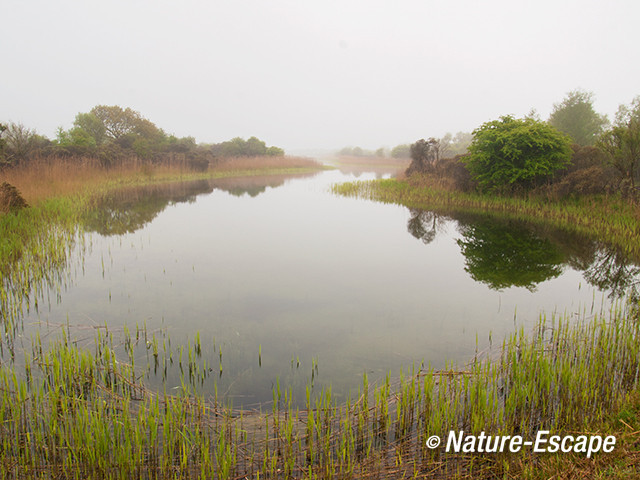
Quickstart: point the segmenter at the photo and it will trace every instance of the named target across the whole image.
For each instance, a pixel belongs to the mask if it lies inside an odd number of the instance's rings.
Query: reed
[[[194,373],[184,370],[181,388],[173,395],[145,388],[131,352],[137,340],[147,338],[145,349],[153,350],[153,335],[143,326],[123,330],[117,343],[113,333],[101,328],[95,336],[93,350],[82,345],[63,328],[55,341],[44,345],[39,337],[35,338],[22,366],[6,362],[0,366],[0,468],[3,478],[51,478],[63,472],[64,478],[450,478],[517,477],[528,470],[533,454],[455,454],[426,448],[425,439],[434,434],[444,438],[450,430],[497,435],[517,434],[532,440],[539,429],[551,430],[554,434],[597,431],[623,404],[628,393],[637,389],[640,366],[640,326],[635,315],[622,304],[607,313],[577,321],[564,317],[541,318],[535,332],[517,331],[497,352],[490,352],[461,369],[453,365],[442,371],[415,366],[392,381],[390,375],[378,385],[372,385],[365,373],[358,396],[339,404],[329,388],[314,396],[308,387],[305,408],[299,410],[290,390],[275,383],[270,410],[241,411],[215,399],[207,400],[197,392],[198,377],[207,367],[200,364],[198,336],[187,345],[182,356]]]
[[[0,170],[0,180],[5,181],[18,188],[22,195],[30,205],[37,205],[51,198],[67,197],[90,192],[102,191],[128,185],[138,185],[169,181],[226,177],[233,173],[242,175],[280,173],[289,172],[296,173],[321,170],[324,166],[313,160],[304,157],[243,157],[223,159],[210,166],[207,172],[195,172],[184,167],[181,163],[173,164],[161,163],[156,165],[141,161],[134,156],[109,168],[104,168],[97,159],[90,157],[73,158],[73,159],[53,157],[31,159],[28,163],[17,167]]]

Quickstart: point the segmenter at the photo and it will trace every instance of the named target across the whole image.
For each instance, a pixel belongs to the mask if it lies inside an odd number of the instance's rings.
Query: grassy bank
[[[616,310],[603,317],[585,319],[578,325],[568,319],[543,319],[535,332],[518,331],[494,354],[465,366],[444,371],[414,370],[379,385],[370,385],[365,374],[359,396],[338,404],[328,389],[316,397],[307,396],[305,408],[296,408],[289,390],[274,387],[272,403],[257,411],[239,411],[196,393],[197,378],[208,369],[199,363],[199,345],[196,340],[185,352],[183,386],[175,394],[146,391],[131,346],[138,341],[146,341],[148,362],[162,364],[177,355],[142,330],[120,338],[126,354],[118,358],[113,332],[98,330],[93,346],[79,346],[66,332],[49,346],[34,338],[24,368],[5,364],[0,367],[0,468],[3,478],[310,478],[580,478],[576,472],[589,479],[611,472],[628,479],[637,440],[637,419],[638,399],[626,395],[637,387],[640,362],[639,323],[624,311]],[[529,447],[517,453],[477,453],[445,451],[445,440],[450,430],[479,435],[518,435],[532,441],[540,429],[559,435],[618,435],[614,453],[533,453]],[[428,449],[425,441],[434,434],[444,440],[438,448]]]
[[[489,213],[503,217],[546,224],[591,236],[605,243],[616,247],[635,259],[640,259],[640,207],[615,196],[594,196],[566,199],[555,199],[538,196],[518,197],[508,197],[470,193],[464,193],[430,185],[423,179],[417,176],[406,180],[393,179],[358,182],[337,185],[333,187],[335,193],[402,205],[445,213],[452,211],[475,213]]]

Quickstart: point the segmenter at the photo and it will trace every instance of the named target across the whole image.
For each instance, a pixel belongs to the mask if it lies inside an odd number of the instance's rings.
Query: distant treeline
[[[381,147],[374,151],[361,148],[361,147],[345,147],[336,153],[340,156],[367,157],[373,157],[384,158],[389,157],[397,159],[407,159],[411,158],[411,144],[401,144],[389,149]],[[465,132],[459,132],[455,135],[448,133],[438,140],[441,150],[442,156],[453,156],[465,153],[472,140],[472,134]]]
[[[637,186],[640,179],[640,95],[628,105],[620,105],[613,123],[593,109],[593,93],[576,90],[568,93],[563,101],[554,105],[550,118],[544,122],[534,111],[520,120],[509,115],[484,123],[458,145],[466,144],[464,152],[454,151],[448,138],[419,140],[410,146],[411,163],[406,172],[408,176],[422,175],[425,182],[461,191],[483,191],[497,193],[517,193],[534,191],[555,197],[571,195],[606,194],[619,193],[634,200],[640,199],[640,192]]]
[[[245,140],[239,137],[217,144],[197,144],[193,137],[177,137],[166,133],[138,112],[131,109],[112,106],[98,105],[87,113],[77,113],[71,129],[58,129],[56,138],[52,140],[19,123],[0,124],[0,166],[15,166],[27,163],[33,158],[42,157],[88,157],[97,158],[103,166],[110,167],[116,165],[133,156],[141,160],[153,163],[180,163],[195,170],[205,170],[219,159],[231,157],[256,156],[282,156],[285,152],[280,148],[266,145],[264,141],[254,137]]]

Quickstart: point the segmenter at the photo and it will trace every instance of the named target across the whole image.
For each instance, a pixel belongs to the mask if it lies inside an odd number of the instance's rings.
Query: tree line
[[[555,104],[548,120],[544,121],[533,111],[522,119],[507,115],[485,123],[473,131],[466,152],[452,156],[443,155],[446,145],[437,139],[419,140],[410,146],[411,164],[407,170],[407,175],[426,174],[436,177],[448,187],[465,191],[473,190],[504,193],[536,190],[557,196],[618,192],[636,199],[640,197],[637,186],[640,176],[640,95],[627,105],[620,105],[613,122],[593,109],[593,93],[576,90],[568,93],[563,101]]]
[[[385,158],[390,157],[396,159],[407,159],[411,158],[411,144],[400,144],[390,149],[381,147],[374,151],[361,148],[362,147],[345,147],[338,151],[337,155],[341,156],[364,157],[372,157]],[[454,156],[460,154],[465,153],[471,142],[472,134],[465,132],[459,132],[454,135],[451,132],[446,134],[438,140],[438,146],[443,156]]]
[[[87,113],[78,113],[70,129],[59,128],[55,139],[51,140],[18,123],[0,124],[0,167],[15,166],[27,163],[32,159],[38,157],[66,157],[75,158],[86,157],[97,158],[104,167],[111,167],[134,155],[138,159],[154,163],[171,162],[181,162],[186,166],[195,170],[204,170],[221,158],[249,156],[284,156],[284,149],[272,146],[268,147],[265,142],[255,137],[245,140],[239,137],[218,144],[197,144],[194,137],[178,137],[168,134],[138,112],[131,109],[118,106],[97,105]]]

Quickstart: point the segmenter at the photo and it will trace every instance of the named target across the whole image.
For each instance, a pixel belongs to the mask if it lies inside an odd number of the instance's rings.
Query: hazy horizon
[[[640,13],[640,3],[629,1],[509,2],[505,0],[477,1],[328,1],[322,2],[238,0],[233,2],[114,1],[106,3],[34,0],[4,2],[1,36],[3,72],[0,78],[0,122],[19,122],[52,139],[58,127],[70,128],[76,114],[99,104],[129,106],[172,135],[195,137],[198,142],[213,143],[236,137],[258,137],[289,152],[330,151],[349,146],[375,149],[475,128],[502,115],[524,116],[533,108],[544,120],[568,92],[578,88],[595,93],[595,110],[612,118],[620,104],[627,104],[640,93],[640,65],[636,60],[640,33],[634,24]]]

